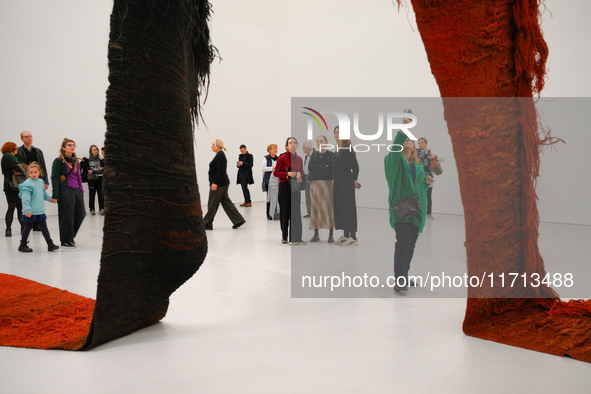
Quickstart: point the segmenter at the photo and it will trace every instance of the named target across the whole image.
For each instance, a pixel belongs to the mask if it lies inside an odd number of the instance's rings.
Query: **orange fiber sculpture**
[[[536,204],[535,181],[539,174],[539,154],[543,147],[559,141],[539,127],[533,96],[543,89],[548,50],[539,25],[540,0],[412,0],[418,27],[443,100],[445,117],[451,137],[456,160],[465,219],[468,274],[480,276],[485,272],[539,274],[544,277],[544,265],[537,246],[539,217]],[[528,287],[494,291],[490,289],[469,289],[463,330],[467,335],[558,355],[567,355],[591,363],[591,301],[561,302],[553,289]]]

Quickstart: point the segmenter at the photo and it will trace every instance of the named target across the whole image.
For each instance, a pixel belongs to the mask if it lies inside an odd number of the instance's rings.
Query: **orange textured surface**
[[[536,203],[535,182],[539,174],[539,156],[542,148],[558,141],[539,127],[533,96],[543,89],[548,48],[543,38],[539,23],[539,10],[543,0],[460,0],[450,1],[428,0],[411,0],[432,72],[439,86],[456,160],[466,225],[467,272],[469,276],[484,273],[545,273],[543,261],[538,250],[538,213]],[[535,289],[536,293],[524,288],[495,292],[477,289],[470,290],[463,330],[468,335],[558,355],[567,355],[585,361],[591,361],[591,301],[561,302],[552,288]]]
[[[7,346],[46,349],[78,350],[84,343],[88,334],[95,301],[85,297],[19,277],[0,273],[0,346]]]

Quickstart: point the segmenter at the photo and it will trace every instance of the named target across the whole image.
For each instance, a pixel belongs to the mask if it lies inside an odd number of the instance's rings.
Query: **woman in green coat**
[[[425,224],[427,207],[427,198],[426,194],[428,186],[435,181],[431,176],[426,177],[421,163],[418,158],[414,141],[411,140],[400,130],[395,138],[393,145],[390,149],[390,153],[385,158],[385,172],[389,188],[389,200],[390,206],[415,193],[415,187],[421,207],[419,212],[410,218],[402,220],[397,219],[392,209],[389,209],[391,226],[395,229],[396,237],[394,260],[394,273],[396,280],[395,291],[407,290],[409,285],[408,274],[417,239]],[[404,123],[410,123],[410,119],[404,118]]]

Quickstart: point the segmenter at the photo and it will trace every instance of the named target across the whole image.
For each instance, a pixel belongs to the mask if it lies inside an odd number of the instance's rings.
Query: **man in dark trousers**
[[[248,152],[246,147],[243,143],[240,147],[240,153],[237,164],[238,169],[237,178],[237,184],[241,184],[244,197],[244,203],[239,206],[250,207],[252,206],[250,193],[248,189],[248,184],[254,184],[254,181],[252,169],[254,162],[253,155]]]
[[[33,162],[37,162],[40,166],[42,170],[42,175],[40,178],[44,180],[45,186],[45,191],[49,187],[47,171],[43,153],[40,149],[35,147],[32,145],[33,141],[32,133],[29,131],[23,131],[20,135],[23,145],[19,147],[17,155],[20,161],[28,165]],[[38,223],[36,221],[32,231],[42,231]]]

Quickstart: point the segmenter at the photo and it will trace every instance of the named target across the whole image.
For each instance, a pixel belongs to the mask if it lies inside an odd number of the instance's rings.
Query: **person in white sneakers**
[[[360,183],[357,181],[359,173],[359,166],[350,140],[343,140],[339,138],[339,127],[334,128],[334,136],[338,146],[333,165],[333,177],[334,181],[333,188],[335,230],[344,229],[344,235],[333,243],[336,245],[347,246],[354,246],[359,244],[356,236],[357,228],[357,217],[355,191],[361,187]]]

